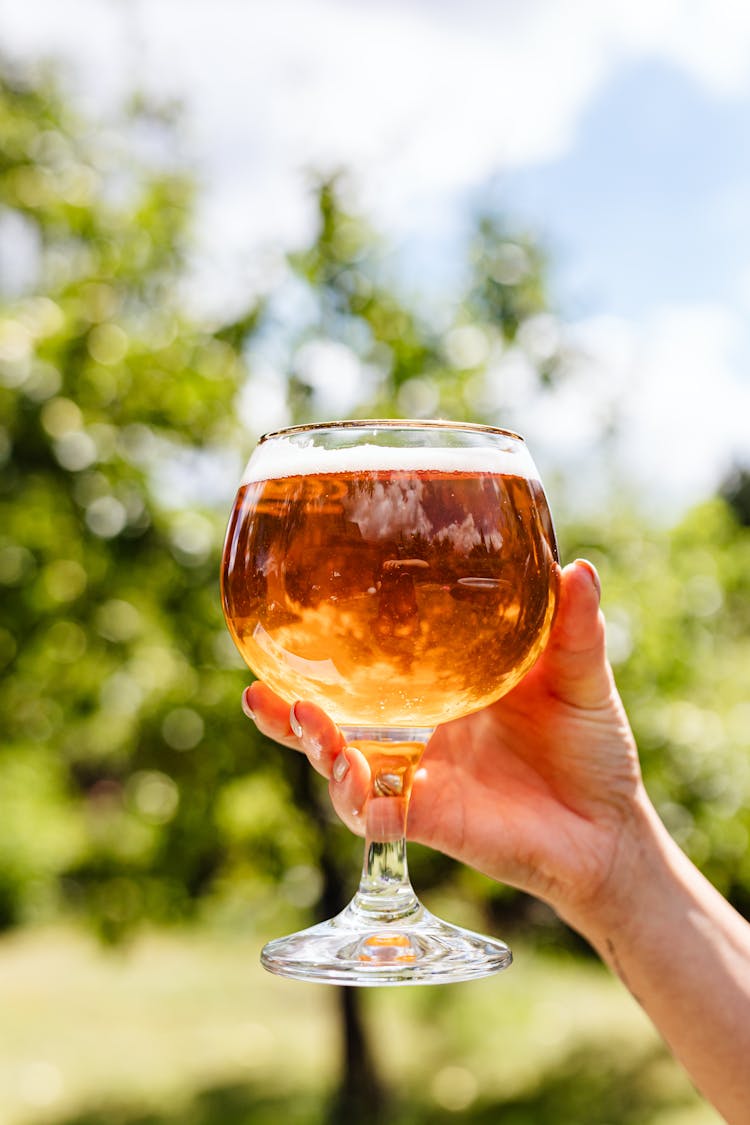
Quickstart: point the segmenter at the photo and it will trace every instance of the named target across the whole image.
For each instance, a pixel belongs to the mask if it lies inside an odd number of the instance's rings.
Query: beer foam
[[[260,444],[253,453],[246,468],[241,484],[295,476],[317,476],[339,473],[396,471],[434,471],[458,473],[473,473],[480,472],[523,477],[532,480],[539,480],[539,474],[525,445],[519,442],[514,450],[500,449],[492,445],[457,447],[423,446],[398,447],[363,444],[345,448],[325,449],[310,444],[301,445],[281,436]]]

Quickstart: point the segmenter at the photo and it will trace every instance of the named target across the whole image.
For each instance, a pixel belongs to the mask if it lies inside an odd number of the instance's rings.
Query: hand
[[[618,842],[644,796],[635,745],[606,657],[604,620],[599,610],[599,582],[592,565],[580,559],[563,570],[559,606],[548,646],[534,667],[510,693],[486,709],[437,728],[415,777],[408,819],[408,837],[441,850],[500,881],[511,883],[547,901],[568,919],[575,918],[603,895],[617,856]],[[261,683],[254,683],[243,695],[243,704],[263,733],[289,747],[303,750],[316,770],[329,779],[330,797],[339,816],[354,832],[363,832],[363,809],[369,789],[369,766],[360,751],[346,746],[342,734],[318,707],[303,701],[289,707]]]

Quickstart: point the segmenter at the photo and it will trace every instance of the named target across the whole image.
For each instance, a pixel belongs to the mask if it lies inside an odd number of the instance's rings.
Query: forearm
[[[704,1096],[722,1113],[730,1125],[746,1125],[750,1119],[750,926],[705,879],[671,839],[646,798],[642,800],[623,836],[608,885],[618,890],[602,894],[594,907],[567,912],[568,920],[587,937],[643,1007]]]

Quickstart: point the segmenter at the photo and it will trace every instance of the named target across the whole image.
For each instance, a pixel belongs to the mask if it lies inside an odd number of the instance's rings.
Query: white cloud
[[[626,60],[652,56],[672,61],[714,92],[736,94],[750,89],[750,6],[742,0],[618,0],[609,4],[580,0],[563,5],[550,0],[510,6],[491,0],[472,0],[464,4],[351,2],[343,0],[152,0],[141,4],[105,5],[99,0],[30,0],[22,5],[6,0],[1,11],[7,45],[31,52],[58,51],[75,62],[76,80],[96,104],[139,83],[149,89],[178,94],[185,101],[208,188],[204,213],[205,245],[236,261],[237,249],[275,238],[299,239],[310,223],[302,170],[346,164],[358,172],[364,200],[387,226],[404,229],[418,221],[428,201],[485,180],[495,171],[554,159],[569,148],[583,113],[598,87]]]
[[[712,93],[730,97],[745,94],[750,88],[750,8],[744,0],[660,0],[656,3],[640,0],[633,4],[617,3],[618,12],[633,47],[653,54],[670,61],[683,69]]]
[[[527,434],[532,450],[540,448],[548,465],[559,467],[573,495],[597,503],[613,481],[627,482],[649,510],[662,517],[678,516],[685,507],[711,495],[735,460],[747,459],[749,450],[750,386],[737,380],[732,363],[743,329],[741,322],[721,306],[692,304],[657,309],[643,326],[614,317],[596,317],[571,326],[569,340],[582,356],[567,380],[549,394],[531,390],[521,409],[529,422]],[[608,419],[612,427],[611,441],[601,442],[602,422]]]
[[[750,387],[734,379],[731,355],[737,350],[742,326],[727,310],[715,305],[662,308],[646,329],[643,349],[624,419],[624,432],[630,426],[639,439],[630,444],[625,436],[620,445],[625,467],[645,484],[654,479],[654,469],[663,474],[668,488],[686,495],[711,492],[717,467],[727,470],[737,456],[748,453],[748,420],[750,416]]]

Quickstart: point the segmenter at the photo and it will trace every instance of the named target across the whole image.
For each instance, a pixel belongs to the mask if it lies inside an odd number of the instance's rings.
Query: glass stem
[[[382,730],[343,728],[348,743],[360,750],[367,760],[371,771],[370,787],[365,808],[365,847],[363,868],[358,890],[348,909],[374,923],[381,924],[412,917],[422,909],[410,883],[406,851],[406,824],[413,779],[426,744],[432,734],[432,730]]]

